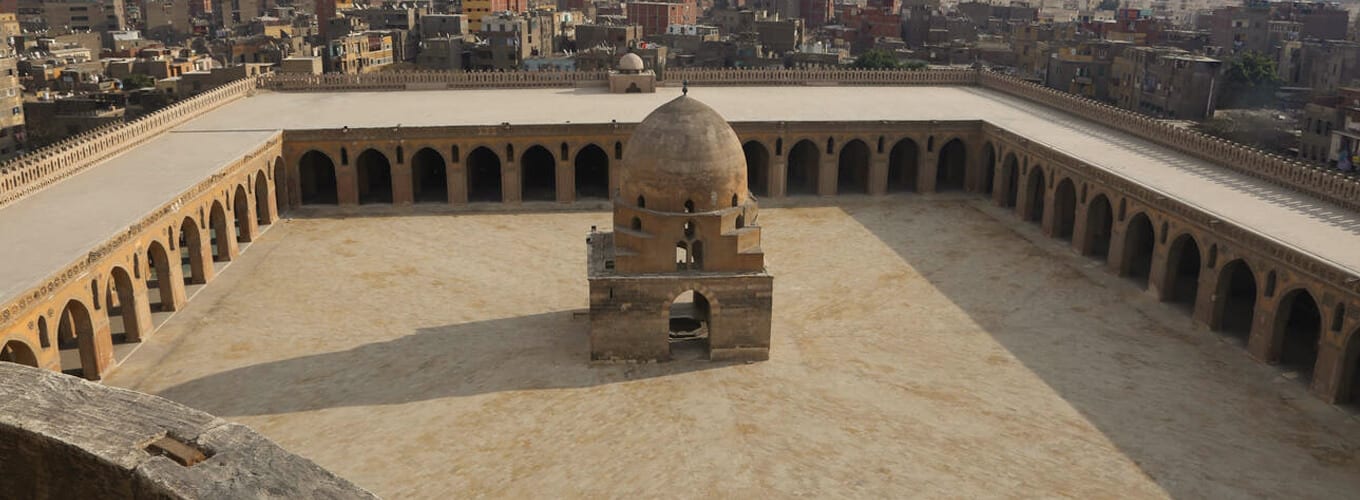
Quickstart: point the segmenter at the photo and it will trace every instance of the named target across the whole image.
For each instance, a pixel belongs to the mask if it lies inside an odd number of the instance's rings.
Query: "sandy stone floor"
[[[1342,498],[1360,492],[1360,434],[1353,418],[1306,395],[1301,384],[1249,359],[1241,349],[1191,324],[1185,311],[1161,304],[980,199],[911,197],[838,199],[839,206],[762,210],[768,267],[775,276],[774,345],[769,363],[727,365],[696,361],[636,366],[588,366],[584,237],[589,225],[609,223],[604,212],[294,218],[276,225],[133,355],[108,382],[155,393],[254,427],[277,442],[385,497],[797,497],[1245,497]]]

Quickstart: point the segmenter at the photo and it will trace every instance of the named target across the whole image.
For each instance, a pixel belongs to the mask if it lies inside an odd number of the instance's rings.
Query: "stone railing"
[[[873,70],[827,68],[823,69],[667,69],[665,82],[674,85],[687,81],[692,84],[709,85],[820,85],[827,84],[850,85],[976,85],[977,72],[970,69],[888,70]]]
[[[1360,210],[1360,180],[1337,171],[1287,158],[1248,146],[1212,136],[1101,102],[1074,95],[1009,76],[988,72],[981,72],[978,79],[980,86],[1020,97],[1071,113],[1233,170],[1317,197],[1352,210]]]
[[[280,91],[333,91],[356,90],[421,90],[475,88],[544,88],[606,85],[607,71],[538,72],[514,71],[459,72],[447,71],[400,71],[356,75],[336,74],[317,75],[280,73],[263,76],[259,80],[261,88]]]
[[[0,165],[0,207],[5,206],[102,161],[146,142],[166,131],[217,107],[244,97],[255,89],[255,81],[248,79],[242,79],[199,94],[130,122],[100,127],[21,156]]]
[[[608,71],[540,72],[491,71],[485,72],[404,71],[355,75],[328,74],[322,75],[296,74],[272,74],[260,78],[260,88],[283,91],[403,90],[457,89],[462,88],[540,88],[601,86],[607,83]],[[807,85],[830,84],[861,85],[971,85],[976,83],[976,72],[972,70],[867,70],[827,68],[823,69],[671,69],[666,72],[665,83],[675,85],[687,80],[692,83],[707,85]]]

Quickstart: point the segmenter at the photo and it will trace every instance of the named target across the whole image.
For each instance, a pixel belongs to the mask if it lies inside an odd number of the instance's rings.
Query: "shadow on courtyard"
[[[666,363],[594,365],[589,363],[587,318],[574,316],[573,310],[425,328],[392,340],[369,343],[349,349],[246,366],[195,379],[160,391],[158,395],[222,417],[266,415],[355,406],[387,405],[509,391],[526,391],[586,387],[725,367],[733,364],[686,358]],[[349,332],[335,332],[338,339],[358,337]]]
[[[1167,326],[1160,308],[1172,308],[1141,293],[1135,283],[1116,277],[1064,291],[1063,281],[1091,279],[1071,266],[1103,266],[1103,261],[1070,255],[1079,265],[1048,244],[1036,244],[1017,232],[1038,231],[1037,227],[1011,214],[994,213],[976,196],[972,202],[933,198],[921,205],[959,204],[959,210],[981,210],[977,220],[986,222],[943,232],[903,230],[901,222],[878,211],[849,204],[842,209],[919,272],[924,279],[1072,407],[1173,498],[1202,498],[1209,492],[1241,494],[1250,490],[1249,471],[1235,469],[1243,460],[1215,460],[1207,457],[1238,452],[1270,454],[1273,444],[1245,441],[1260,433],[1260,421],[1224,413],[1254,404],[1275,405],[1289,398],[1287,388],[1263,392],[1258,382],[1272,380],[1274,367],[1262,365],[1233,370],[1254,382],[1236,387],[1213,375],[1235,360],[1215,358],[1219,354],[1246,358],[1245,352],[1202,348],[1203,343],[1187,337],[1216,335],[1201,329],[1191,330],[1189,312],[1180,309],[1185,327]],[[1067,297],[1104,287],[1094,309],[1051,307],[1052,299],[1038,307],[1028,293],[1049,293]],[[981,230],[997,234],[1004,248],[967,248],[965,239],[958,239],[957,250],[940,255],[941,240],[955,239],[955,232]],[[1111,324],[1100,308],[1137,309],[1144,317],[1136,324]],[[985,271],[978,258],[1026,268],[1012,278],[1009,271]],[[1230,401],[1235,408],[1199,410],[1212,401]],[[1207,400],[1195,401],[1199,390],[1219,391],[1231,387]],[[1016,287],[1007,281],[1040,278],[1045,282]],[[1208,482],[1247,487],[1240,490],[1225,490]],[[1310,421],[1312,417],[1294,412],[1289,420]],[[1179,471],[1192,464],[1202,470],[1194,472]],[[1093,300],[1073,300],[1090,306]],[[1296,404],[1313,405],[1309,398]],[[1092,272],[1109,273],[1101,267]],[[1278,422],[1282,427],[1296,422]]]

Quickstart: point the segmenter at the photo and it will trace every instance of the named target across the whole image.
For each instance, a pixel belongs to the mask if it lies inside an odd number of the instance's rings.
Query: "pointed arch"
[[[578,149],[573,162],[574,174],[573,174],[577,199],[585,199],[589,198],[604,199],[610,198],[609,188],[610,184],[610,158],[603,148],[593,143]]]
[[[1215,285],[1216,299],[1209,320],[1209,328],[1224,333],[1239,340],[1242,346],[1246,346],[1252,329],[1257,309],[1258,291],[1256,276],[1247,262],[1239,258],[1231,261],[1221,267]]]
[[[256,216],[255,221],[257,227],[269,225],[273,223],[273,211],[270,206],[271,198],[271,189],[270,184],[266,176],[266,172],[262,169],[255,174],[254,187],[254,211]]]
[[[62,308],[58,329],[58,345],[60,350],[77,350],[80,361],[80,368],[63,369],[64,373],[83,377],[92,380],[98,380],[101,375],[99,371],[99,354],[96,349],[100,339],[95,338],[96,333],[89,308],[83,303],[78,300],[72,299]]]
[[[1195,238],[1190,233],[1183,233],[1175,238],[1169,245],[1165,266],[1163,290],[1162,300],[1189,307],[1193,311],[1198,294],[1198,288],[1202,264],[1201,250]]]
[[[1031,168],[1026,178],[1025,191],[1026,199],[1025,212],[1023,215],[1025,220],[1038,223],[1043,220],[1045,208],[1046,186],[1047,186],[1044,171],[1040,166],[1037,165]]]
[[[1086,213],[1085,240],[1083,246],[1085,255],[1096,257],[1102,260],[1108,259],[1114,221],[1112,207],[1108,198],[1103,194],[1096,194],[1087,205]]]
[[[226,262],[231,260],[233,256],[231,252],[231,242],[234,238],[229,228],[225,210],[220,200],[214,200],[211,206],[209,220],[209,240],[213,262]]]
[[[254,240],[255,227],[254,223],[255,219],[252,209],[253,205],[246,189],[245,185],[237,185],[233,197],[233,227],[236,241],[241,242],[250,242]]]
[[[770,159],[769,150],[760,142],[753,139],[742,144],[746,165],[749,190],[759,196],[767,196],[767,187],[769,183]]]
[[[817,195],[819,180],[821,154],[816,144],[809,140],[804,139],[799,141],[789,151],[786,178],[786,190],[788,195]]]
[[[920,152],[917,143],[909,138],[904,138],[895,143],[889,153],[887,188],[887,192],[912,191],[918,191],[917,182],[919,171]]]
[[[502,165],[500,157],[491,149],[483,146],[476,148],[467,155],[466,164],[467,185],[469,190],[468,197],[469,201],[482,201],[499,202],[503,201],[502,176]]]
[[[121,341],[130,342],[140,341],[144,335],[149,334],[150,320],[150,311],[145,298],[138,294],[131,275],[123,267],[115,266],[110,271],[110,278],[109,282],[111,286],[105,310],[111,325],[115,317],[121,318]]]
[[[940,149],[937,165],[935,190],[939,192],[965,189],[965,182],[967,159],[967,153],[966,148],[962,140],[957,138],[949,141]]]
[[[551,151],[540,145],[534,145],[524,150],[520,158],[521,185],[522,201],[553,201],[557,199],[556,186],[556,160]]]
[[[980,166],[982,178],[978,188],[981,193],[989,195],[993,193],[995,181],[996,165],[996,150],[993,144],[989,141],[984,144],[983,151],[983,155]]]
[[[837,194],[864,193],[868,193],[869,177],[870,147],[861,139],[852,139],[844,144],[841,148],[838,159],[837,180]]]
[[[1019,185],[1020,165],[1018,159],[1014,153],[1008,153],[1003,161],[1000,174],[1003,192],[1001,199],[1001,206],[1009,208],[1016,207],[1019,199]]]
[[[1321,311],[1314,294],[1304,288],[1296,288],[1281,294],[1276,310],[1276,316],[1272,331],[1272,343],[1276,361],[1284,368],[1296,371],[1300,374],[1303,381],[1311,383],[1317,359],[1323,326]]]
[[[10,339],[0,346],[0,362],[8,362],[20,364],[33,367],[39,367],[38,359],[35,350],[25,342],[19,339]]]
[[[300,189],[301,204],[305,205],[320,204],[328,204],[333,205],[338,203],[338,188],[336,177],[335,164],[326,154],[315,150],[310,150],[302,155],[299,161],[298,174]]]
[[[1064,178],[1056,187],[1053,206],[1054,214],[1054,220],[1053,233],[1055,237],[1065,240],[1071,240],[1076,222],[1076,208],[1077,200],[1075,186],[1070,178]]]
[[[413,203],[449,203],[447,166],[442,155],[433,148],[426,147],[418,150],[411,158]]]
[[[1120,275],[1131,279],[1143,288],[1147,287],[1155,243],[1155,232],[1150,219],[1144,212],[1139,212],[1130,218],[1125,230],[1122,263],[1120,267]]]
[[[379,150],[370,148],[361,152],[356,161],[356,179],[359,204],[391,204],[393,200],[393,189],[391,164],[386,155]]]
[[[196,221],[191,217],[186,217],[181,223],[179,231],[177,246],[179,250],[180,263],[182,267],[185,284],[203,284],[207,282],[206,263],[204,258],[203,239]]]
[[[667,319],[669,352],[672,359],[692,353],[707,359],[709,354],[712,323],[711,319],[713,306],[708,297],[698,290],[692,289],[680,292],[669,301],[664,309]]]
[[[274,164],[272,174],[273,175],[272,182],[275,201],[275,215],[284,211],[291,207],[291,203],[289,198],[290,184],[287,179],[286,169],[282,158],[277,158]]]
[[[175,287],[183,287],[183,281],[175,279],[173,271],[173,264],[165,247],[160,241],[153,240],[149,243],[146,251],[148,272],[146,278],[149,306],[152,311],[176,311],[181,304],[177,298],[182,296],[182,292]]]

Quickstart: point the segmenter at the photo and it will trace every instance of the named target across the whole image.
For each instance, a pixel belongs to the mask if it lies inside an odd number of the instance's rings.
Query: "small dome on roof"
[[[641,71],[645,68],[642,59],[634,53],[628,53],[621,57],[618,66],[618,70],[629,71]]]

